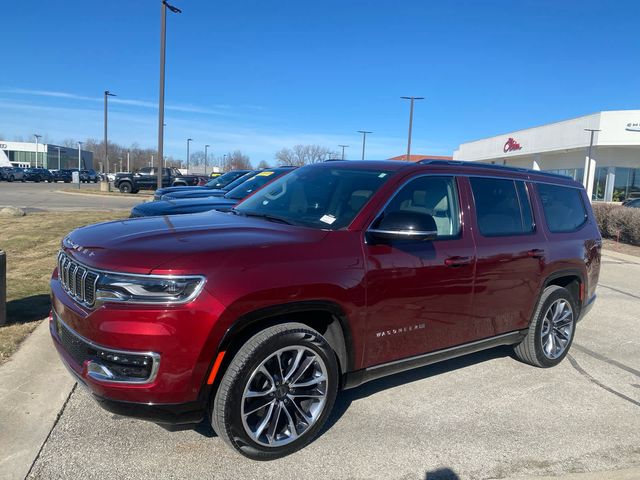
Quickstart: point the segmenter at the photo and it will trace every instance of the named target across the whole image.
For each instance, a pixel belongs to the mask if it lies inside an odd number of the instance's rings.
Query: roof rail
[[[539,170],[530,169],[522,167],[500,165],[481,163],[472,161],[450,160],[422,160],[416,163],[424,165],[452,165],[479,168],[501,170],[524,173],[549,176],[564,179],[569,178],[573,180],[570,176]]]

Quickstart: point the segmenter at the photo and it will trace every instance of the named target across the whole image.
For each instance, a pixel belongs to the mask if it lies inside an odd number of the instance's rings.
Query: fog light
[[[89,361],[87,368],[88,374],[91,378],[101,381],[129,383],[143,383],[153,381],[158,369],[159,356],[156,354],[134,354],[121,352],[102,350],[96,350],[93,359]]]

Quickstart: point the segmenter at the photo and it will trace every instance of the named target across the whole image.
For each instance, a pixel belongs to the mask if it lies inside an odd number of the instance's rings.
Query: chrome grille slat
[[[97,272],[93,271],[71,258],[63,252],[61,252],[58,259],[58,265],[59,279],[63,287],[67,293],[86,306],[93,306],[95,299],[95,292],[99,275]]]

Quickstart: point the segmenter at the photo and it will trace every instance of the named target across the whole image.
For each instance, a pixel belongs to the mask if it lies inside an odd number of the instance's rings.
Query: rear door
[[[151,167],[145,167],[141,168],[137,174],[135,174],[135,180],[138,188],[148,189],[155,185],[156,185],[157,181],[155,168]]]
[[[475,213],[473,219],[477,256],[474,303],[474,317],[487,330],[492,330],[495,335],[528,327],[534,306],[537,301],[542,275],[545,265],[545,250],[546,240],[542,229],[535,220],[531,204],[531,185],[524,181],[505,178],[469,177]]]
[[[475,252],[467,209],[460,207],[468,203],[468,192],[465,184],[460,185],[458,179],[449,175],[424,175],[412,179],[399,189],[372,225],[372,229],[387,212],[408,211],[431,215],[436,222],[438,237],[432,241],[415,241],[403,240],[380,243],[368,239],[363,248],[367,266],[366,282],[367,290],[367,329],[365,364],[370,366],[425,353],[464,343],[491,333],[477,329],[472,310]]]

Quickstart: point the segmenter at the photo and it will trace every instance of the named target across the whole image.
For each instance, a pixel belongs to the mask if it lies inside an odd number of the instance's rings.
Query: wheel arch
[[[547,277],[544,282],[539,297],[540,298],[544,290],[551,285],[555,285],[568,289],[574,299],[576,306],[578,309],[578,317],[584,301],[584,293],[586,290],[585,273],[577,269],[561,269],[554,272]]]

